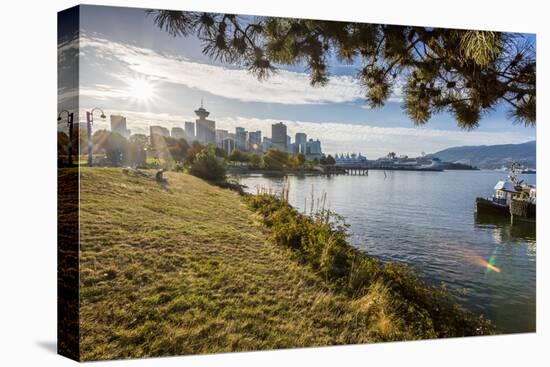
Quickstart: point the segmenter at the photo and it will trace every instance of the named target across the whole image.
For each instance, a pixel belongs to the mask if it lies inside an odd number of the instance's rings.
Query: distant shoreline
[[[252,169],[241,167],[232,167],[227,170],[228,175],[259,174],[273,176],[284,176],[288,175],[301,176],[321,176],[344,175],[351,175],[342,171],[326,172],[318,170],[274,170]],[[467,169],[463,168],[449,169],[440,169],[405,167],[384,168],[382,167],[368,167],[361,170],[368,171],[372,170],[375,171],[402,171],[425,172],[463,171],[481,171],[477,168],[471,168]],[[345,168],[340,167],[341,170]]]

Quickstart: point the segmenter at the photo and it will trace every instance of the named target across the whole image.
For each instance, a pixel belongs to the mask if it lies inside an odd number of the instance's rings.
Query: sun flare
[[[155,90],[154,86],[151,82],[146,79],[138,78],[129,80],[128,84],[128,88],[129,96],[133,99],[138,101],[145,102],[149,101],[154,98],[155,94]]]

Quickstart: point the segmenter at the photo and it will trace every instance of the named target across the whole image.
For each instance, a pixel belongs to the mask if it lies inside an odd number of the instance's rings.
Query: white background
[[[76,363],[55,354],[56,330],[56,127],[52,122],[56,117],[56,12],[78,3],[73,1],[56,0],[42,1],[9,0],[2,2],[0,78],[1,105],[0,128],[0,366],[62,366]],[[548,129],[549,117],[549,14],[541,0],[506,1],[471,0],[437,1],[403,0],[376,1],[358,0],[317,1],[279,0],[275,1],[245,0],[120,0],[116,1],[95,1],[94,4],[257,14],[414,25],[499,30],[537,33],[538,81],[538,124],[537,129],[539,205],[537,243],[537,334],[322,348],[109,362],[100,362],[106,366],[265,366],[296,365],[335,366],[346,365],[499,366],[548,365],[549,325],[548,291],[550,284],[548,266],[548,216],[547,210],[549,143]]]

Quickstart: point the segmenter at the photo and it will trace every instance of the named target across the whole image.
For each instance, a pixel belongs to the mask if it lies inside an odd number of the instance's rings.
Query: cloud
[[[253,102],[291,104],[317,104],[350,102],[363,98],[358,81],[352,76],[340,75],[331,77],[329,83],[324,87],[312,87],[309,83],[309,78],[307,74],[303,73],[281,70],[266,81],[260,82],[246,70],[195,62],[181,56],[161,53],[151,49],[111,41],[93,36],[85,35],[80,38],[80,49],[86,51],[82,60],[84,66],[87,61],[86,56],[91,55],[107,61],[120,61],[131,71],[148,77],[197,89],[219,96],[240,101]],[[400,89],[398,87],[390,101],[400,101]]]
[[[112,87],[107,85],[99,84],[94,84],[93,86],[83,87],[79,88],[79,95],[84,96],[91,97],[98,100],[109,100],[114,98],[118,99],[125,100],[129,99],[129,94],[127,90]]]
[[[369,159],[377,158],[386,154],[391,151],[412,156],[419,156],[421,152],[432,153],[449,147],[467,145],[487,145],[525,142],[534,139],[527,134],[523,134],[516,132],[502,132],[497,134],[489,132],[477,131],[452,131],[422,127],[400,128],[395,128],[356,124],[350,124],[331,122],[315,122],[233,117],[218,117],[216,121],[216,128],[232,131],[238,126],[244,127],[250,131],[262,130],[262,136],[271,137],[271,125],[281,121],[287,125],[288,133],[294,142],[294,136],[296,132],[305,132],[311,138],[320,140],[324,152],[332,154],[336,153],[359,152],[367,155]],[[111,110],[105,110],[107,117],[111,114],[121,114],[127,117],[127,126],[134,133],[148,133],[150,125],[159,125],[170,128],[177,126],[183,127],[184,121],[194,121],[195,117],[191,115],[178,115],[174,114]],[[95,129],[109,129],[109,120],[103,121],[95,119]]]

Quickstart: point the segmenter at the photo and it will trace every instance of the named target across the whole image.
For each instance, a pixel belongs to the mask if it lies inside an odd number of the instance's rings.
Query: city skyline
[[[436,115],[424,127],[415,127],[402,111],[400,87],[395,90],[384,108],[368,110],[353,75],[355,71],[354,65],[343,65],[335,60],[331,65],[331,77],[327,86],[320,88],[311,87],[303,66],[281,67],[279,73],[261,83],[246,71],[233,65],[223,65],[212,61],[201,53],[200,43],[195,37],[173,38],[157,28],[141,9],[124,8],[107,11],[102,7],[82,7],[82,11],[89,15],[81,25],[82,31],[79,48],[81,81],[80,94],[80,122],[85,111],[97,106],[103,108],[107,115],[118,114],[126,116],[131,133],[145,133],[151,125],[159,125],[167,128],[184,127],[186,121],[194,120],[193,113],[202,97],[208,106],[218,129],[232,130],[239,125],[250,131],[261,131],[265,137],[273,123],[284,122],[291,136],[302,131],[323,141],[323,151],[330,153],[342,151],[344,146],[350,151],[361,151],[370,156],[379,156],[397,150],[409,155],[417,155],[424,151],[430,152],[461,145],[489,145],[503,143],[520,143],[536,139],[536,129],[514,125],[500,106],[483,118],[478,129],[471,131],[460,130],[451,116],[446,114]],[[68,103],[76,95],[75,91],[65,89],[61,80],[59,91],[60,98]],[[75,46],[65,42],[60,48],[60,61],[64,61],[63,54]],[[108,122],[95,119],[94,130],[108,127]],[[140,30],[137,39],[132,33]]]
[[[184,126],[175,126],[170,129],[160,125],[150,125],[148,135],[152,142],[153,135],[157,135],[179,139],[184,139],[189,143],[195,142],[214,145],[230,154],[235,150],[246,152],[265,152],[272,148],[294,154],[299,153],[303,154],[309,159],[319,159],[323,154],[320,139],[307,138],[307,134],[303,132],[297,132],[294,136],[294,140],[287,132],[287,126],[281,122],[271,125],[271,134],[263,134],[261,130],[249,131],[244,127],[236,126],[233,131],[217,128],[215,120],[206,119],[210,114],[201,100],[201,105],[195,112],[197,119],[193,121],[185,121]],[[125,117],[120,115],[110,115],[110,130],[128,138],[131,131],[127,127]]]

